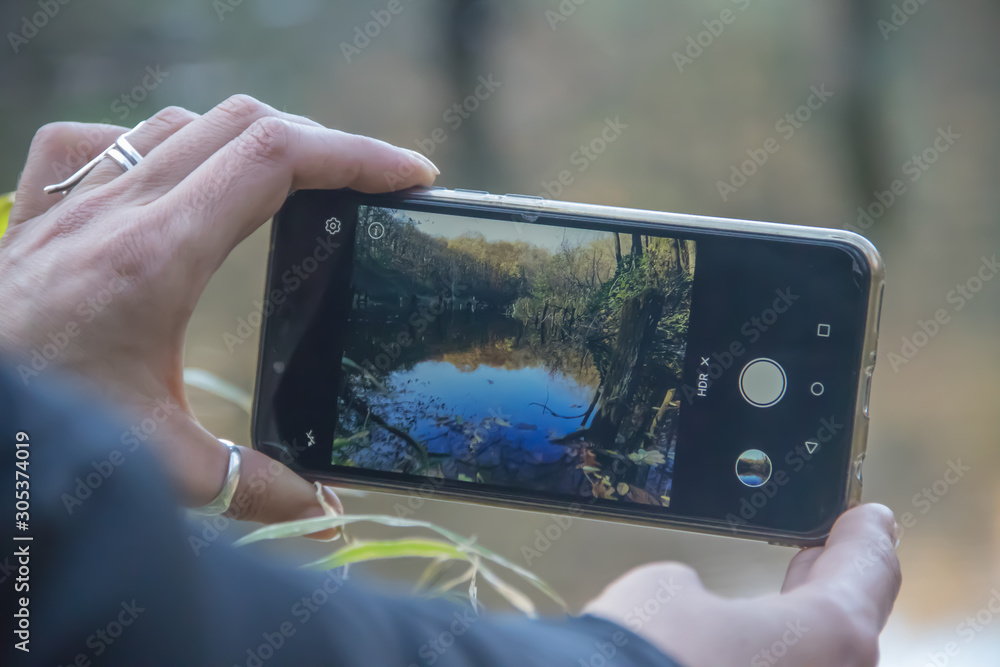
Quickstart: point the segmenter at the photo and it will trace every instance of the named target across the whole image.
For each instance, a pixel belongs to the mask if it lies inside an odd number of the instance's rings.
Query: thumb
[[[308,482],[282,463],[252,448],[239,446],[241,457],[239,480],[237,487],[225,516],[238,520],[269,524],[323,516],[326,511],[319,500],[318,493],[322,494],[326,504],[338,514],[343,514],[343,506],[334,491],[328,487],[318,487]],[[223,442],[213,438],[213,445],[222,452],[224,461],[218,473],[218,481],[213,484],[211,493],[213,497],[221,491],[228,469],[229,451]],[[332,539],[340,533],[338,528],[310,535],[317,539]]]
[[[234,519],[269,524],[324,516],[326,512],[319,500],[317,487],[326,502],[338,515],[343,513],[343,507],[338,497],[331,488],[311,484],[283,464],[254,449],[240,446],[242,460],[239,483],[226,516]],[[332,539],[340,534],[339,528],[308,535],[316,539]]]

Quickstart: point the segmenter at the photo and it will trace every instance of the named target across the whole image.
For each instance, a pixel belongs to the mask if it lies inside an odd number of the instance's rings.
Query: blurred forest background
[[[1000,280],[985,281],[959,311],[947,294],[976,276],[1000,246],[1000,40],[1000,6],[987,0],[716,0],[676,3],[587,0],[403,0],[389,13],[387,0],[327,4],[318,0],[70,0],[41,21],[37,1],[11,0],[0,5],[0,183],[12,191],[34,130],[45,122],[66,119],[134,124],[167,104],[204,111],[231,93],[244,92],[337,128],[372,135],[427,153],[441,168],[440,185],[553,196],[586,202],[834,227],[858,227],[880,247],[888,267],[879,364],[875,375],[865,497],[912,516],[899,547],[906,583],[883,642],[884,665],[921,665],[952,640],[961,649],[950,665],[995,665],[1000,651],[1000,621],[986,607],[1000,587],[1000,337]],[[778,590],[791,550],[753,543],[575,519],[530,567],[578,605],[624,569],[656,557],[694,564],[710,588],[731,596]],[[208,369],[250,391],[254,383],[256,344],[253,340],[230,353],[222,340],[261,298],[268,238],[266,227],[236,250],[210,285],[190,326],[186,364]],[[417,516],[470,535],[515,560],[553,521],[551,517],[428,501]],[[216,435],[246,442],[249,415],[215,397],[191,390],[199,416]],[[349,511],[392,511],[396,498],[373,494],[344,497]],[[981,627],[969,637],[958,634],[958,624],[978,614]],[[380,571],[392,577],[410,573],[409,565],[398,563]],[[947,310],[947,325],[928,327],[939,309]],[[959,477],[945,474],[950,466],[969,468]]]

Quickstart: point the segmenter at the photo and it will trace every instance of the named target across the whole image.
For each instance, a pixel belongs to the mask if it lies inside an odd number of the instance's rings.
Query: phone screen
[[[383,471],[421,474],[527,491],[602,498],[665,507],[670,506],[697,243],[653,234],[633,234],[499,220],[478,220],[456,215],[361,205],[358,215],[344,351],[344,382],[337,398],[339,419],[330,463]]]
[[[494,497],[546,500],[562,508],[586,504],[613,515],[679,518],[804,533],[824,529],[844,507],[869,279],[861,262],[843,247],[566,216],[526,219],[505,212],[390,202],[360,195],[332,206],[329,194],[298,193],[276,220],[258,393],[257,442],[295,449],[298,467],[357,480],[397,481]]]

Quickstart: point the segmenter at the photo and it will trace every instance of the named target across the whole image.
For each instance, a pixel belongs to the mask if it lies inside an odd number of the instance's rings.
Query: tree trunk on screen
[[[604,382],[595,417],[589,430],[594,437],[594,441],[606,447],[616,447],[616,440],[622,431],[622,427],[632,408],[643,365],[662,315],[664,302],[663,295],[657,290],[649,289],[629,299],[622,307],[620,328],[611,358],[610,369]],[[626,443],[627,450],[638,446],[638,442]]]
[[[643,254],[642,240],[640,234],[632,234],[632,241],[631,254],[634,259],[640,259]]]

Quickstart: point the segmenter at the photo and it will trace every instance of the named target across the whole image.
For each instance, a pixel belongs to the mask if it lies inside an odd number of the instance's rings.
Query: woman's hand
[[[753,599],[727,600],[706,591],[692,568],[675,563],[652,564],[636,569],[617,580],[586,607],[585,612],[612,620],[636,632],[687,667],[742,665],[769,667],[776,664],[807,667],[869,667],[878,663],[878,637],[886,622],[900,588],[901,576],[895,549],[897,527],[890,509],[869,503],[848,511],[837,521],[825,546],[801,550],[790,562],[781,593]]]
[[[206,284],[233,248],[275,213],[291,190],[311,188],[351,188],[370,193],[432,183],[438,170],[420,154],[365,137],[327,129],[303,117],[281,113],[252,98],[238,94],[201,116],[180,108],[165,108],[128,137],[144,159],[128,173],[106,158],[67,196],[43,194],[43,187],[66,178],[68,157],[79,151],[89,161],[127,130],[116,126],[57,123],[43,127],[34,138],[19,185],[9,227],[0,244],[0,346],[19,358],[21,378],[28,384],[53,367],[69,370],[88,380],[114,402],[133,408],[140,438],[149,441],[167,467],[186,505],[201,506],[219,494],[228,467],[228,450],[198,424],[185,398],[182,371],[184,337],[189,319]],[[272,459],[244,447],[241,480],[229,516],[273,523],[322,513],[312,486],[284,467],[275,475]],[[330,491],[329,499],[339,510],[339,502]]]

